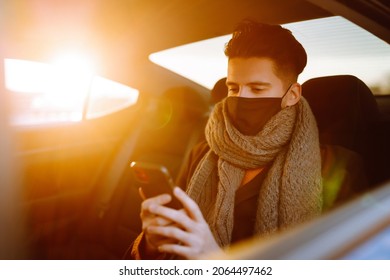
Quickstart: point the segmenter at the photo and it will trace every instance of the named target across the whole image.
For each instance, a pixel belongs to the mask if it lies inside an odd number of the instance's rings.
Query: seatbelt
[[[197,124],[196,125],[193,132],[192,131],[191,137],[188,142],[185,153],[184,152],[183,158],[180,169],[177,176],[179,176],[180,175],[185,164],[188,159],[191,152],[194,146],[200,142],[202,133],[204,133],[205,127],[210,113],[206,112],[201,118]],[[174,178],[176,179],[175,181],[179,178]],[[186,186],[182,186],[180,187],[184,187]]]
[[[126,139],[116,153],[116,156],[113,161],[107,174],[104,178],[102,184],[102,190],[99,196],[98,215],[99,218],[103,218],[104,215],[107,210],[110,203],[111,198],[123,175],[125,171],[129,165],[129,160],[133,152],[142,130],[148,118],[144,117],[139,119],[139,121],[134,129],[127,135]],[[157,105],[156,102],[149,102],[146,109],[144,113],[147,115],[151,112],[154,112]]]

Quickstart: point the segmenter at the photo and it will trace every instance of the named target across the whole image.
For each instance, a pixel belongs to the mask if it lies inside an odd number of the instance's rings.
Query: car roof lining
[[[151,53],[189,43],[231,33],[237,23],[245,17],[276,24],[281,24],[330,16],[341,13],[348,14],[350,10],[343,5],[343,9],[334,9],[333,5],[340,0],[248,0],[244,1],[238,0],[194,0],[190,1],[174,0],[170,1],[158,0],[145,1],[141,0],[97,1],[90,0],[81,2],[73,0],[59,3],[42,1],[27,2],[21,1],[9,2],[6,7],[7,39],[9,47],[5,49],[6,57],[48,62],[48,55],[54,50],[70,44],[83,47],[96,53],[101,65],[97,70],[97,74],[124,84],[130,85],[144,92],[161,93],[173,86],[190,86],[200,91],[207,92],[206,88],[152,63],[148,57]],[[33,3],[44,4],[46,19],[38,16],[32,7]],[[80,26],[84,33],[79,33],[77,28],[70,28],[79,21],[86,26]],[[379,24],[370,24],[371,31],[377,30],[381,33]],[[74,11],[86,9],[85,13],[80,12],[78,19],[74,15]],[[82,20],[83,16],[87,17],[88,21]],[[328,2],[333,4],[323,5]]]
[[[11,47],[6,50],[10,57],[48,62],[47,54],[67,44],[80,45],[97,52],[102,61],[99,74],[113,80],[134,86],[139,88],[146,85],[145,90],[149,90],[150,79],[157,79],[161,72],[148,58],[151,53],[184,44],[231,33],[235,25],[242,19],[241,15],[270,23],[280,24],[314,18],[330,16],[330,13],[304,0],[294,0],[290,1],[278,0],[249,0],[245,1],[235,0],[216,0],[212,1],[204,0],[189,1],[175,0],[170,1],[158,0],[143,1],[139,0],[123,0],[119,1],[101,1],[84,14],[90,18],[87,22],[74,17],[75,4],[78,9],[86,8],[77,1],[67,1],[59,5],[57,0],[53,5],[45,4],[47,19],[40,17],[41,14],[35,11],[30,4],[19,1],[8,4],[8,36]],[[79,38],[81,34],[74,28],[70,28],[70,23],[79,21],[89,26],[80,27],[85,29],[83,38]],[[145,66],[151,75],[149,81],[143,81],[144,77],[137,76]],[[176,83],[180,79],[173,74],[169,74],[168,84],[170,79]]]
[[[383,0],[312,0],[308,0],[333,13],[344,17],[372,33],[388,43],[390,43],[390,34],[388,31],[388,26],[390,26],[390,5]]]

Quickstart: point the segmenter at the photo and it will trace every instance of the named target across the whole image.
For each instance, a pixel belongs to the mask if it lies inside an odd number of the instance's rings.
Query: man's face
[[[265,58],[258,58],[254,57],[252,58],[235,58],[229,59],[227,79],[226,83],[228,87],[228,96],[235,96],[249,98],[276,97],[282,97],[286,90],[283,86],[283,83],[281,79],[275,75],[273,68],[274,65],[271,59]]]

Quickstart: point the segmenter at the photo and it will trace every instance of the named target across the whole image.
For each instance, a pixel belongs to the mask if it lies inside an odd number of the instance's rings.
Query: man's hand
[[[166,207],[161,206],[171,201],[170,195],[166,194],[160,195],[152,198],[146,199],[141,189],[140,190],[140,195],[144,200],[141,205],[141,211],[140,215],[142,222],[142,228],[144,232],[145,236],[146,246],[146,252],[148,255],[159,254],[158,247],[166,243],[172,243],[176,241],[157,234],[154,234],[148,230],[149,227],[154,226],[167,226],[173,223],[168,219],[166,219],[151,212],[150,209],[154,209],[159,206],[159,207],[166,208]]]
[[[157,223],[157,217],[153,223],[149,223],[145,228],[146,232],[148,236],[159,236],[163,242],[153,242],[160,252],[176,254],[188,259],[199,259],[204,255],[214,251],[221,250],[214,238],[213,235],[198,206],[187,194],[178,187],[174,188],[174,194],[181,202],[185,211],[172,209],[162,206],[162,201],[166,201],[164,197],[159,196],[159,203],[154,203],[148,207],[149,215],[156,215],[159,219]],[[178,242],[165,242],[168,240],[175,240]]]

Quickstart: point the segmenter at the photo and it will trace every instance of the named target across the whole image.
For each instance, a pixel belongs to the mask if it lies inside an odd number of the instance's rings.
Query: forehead
[[[228,64],[227,83],[248,84],[246,83],[261,82],[274,83],[281,82],[280,78],[276,76],[274,64],[272,60],[268,58],[262,58],[253,57],[249,58],[233,58],[229,59]]]

